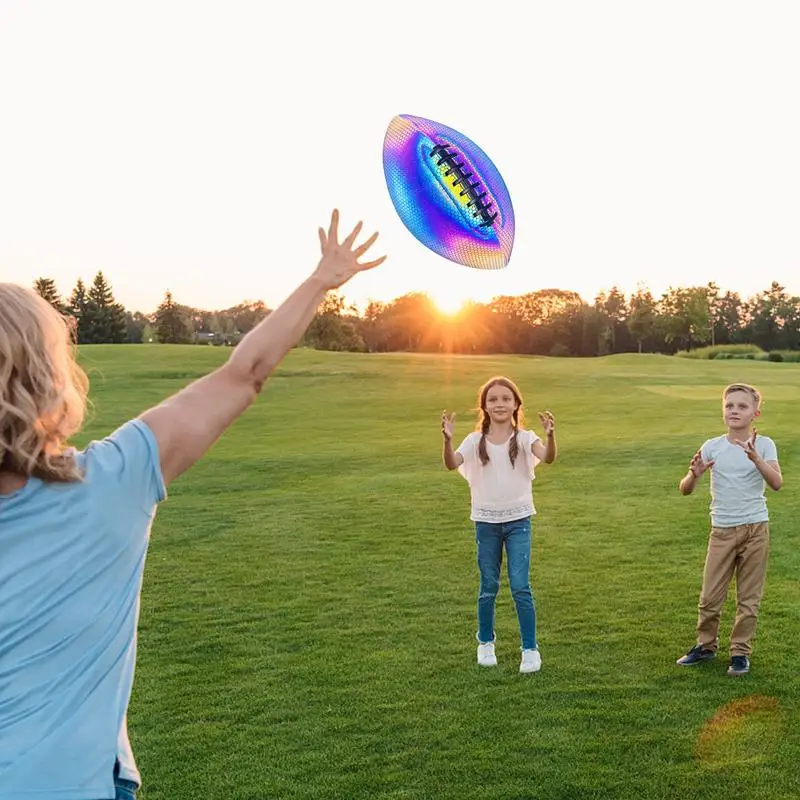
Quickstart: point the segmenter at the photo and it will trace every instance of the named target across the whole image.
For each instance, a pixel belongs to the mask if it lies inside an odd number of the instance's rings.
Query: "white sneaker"
[[[539,671],[541,667],[541,657],[539,651],[536,649],[526,649],[522,651],[520,667],[519,669],[520,673],[531,673]]]
[[[489,667],[497,666],[497,661],[495,653],[495,647],[494,643],[488,643],[484,644],[480,644],[477,649],[477,661],[480,666]]]

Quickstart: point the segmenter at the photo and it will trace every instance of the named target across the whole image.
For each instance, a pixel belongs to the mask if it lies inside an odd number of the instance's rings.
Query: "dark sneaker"
[[[700,645],[696,645],[675,663],[679,665],[684,666],[693,666],[712,659],[716,657],[716,651],[702,648]]]
[[[740,676],[748,673],[750,668],[750,662],[748,657],[739,655],[740,656],[732,656],[730,665],[726,673],[730,676]]]

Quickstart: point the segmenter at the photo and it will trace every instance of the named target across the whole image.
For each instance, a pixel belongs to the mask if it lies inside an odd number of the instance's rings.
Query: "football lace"
[[[451,187],[455,188],[461,185],[459,197],[469,196],[467,207],[472,209],[472,216],[476,219],[481,217],[480,227],[493,226],[498,215],[497,211],[492,213],[489,209],[495,204],[490,200],[484,204],[484,199],[488,194],[488,189],[480,192],[481,184],[480,180],[470,181],[474,173],[464,171],[464,161],[458,162],[460,154],[453,145],[447,143],[434,146],[429,156],[434,159],[438,158],[437,166],[447,165],[447,169],[444,173],[444,177],[455,176]]]

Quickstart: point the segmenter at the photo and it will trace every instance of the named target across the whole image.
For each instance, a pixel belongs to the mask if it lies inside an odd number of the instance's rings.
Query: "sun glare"
[[[454,316],[460,311],[468,300],[462,296],[445,292],[429,293],[431,299],[440,313],[445,316]]]

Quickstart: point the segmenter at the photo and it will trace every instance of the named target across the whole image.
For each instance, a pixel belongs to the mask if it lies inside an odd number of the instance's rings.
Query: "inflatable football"
[[[500,269],[508,264],[514,241],[514,216],[509,192],[498,170],[483,150],[461,133],[434,121],[410,115],[398,115],[390,123],[384,139],[383,164],[388,190],[396,211],[407,228],[423,245],[451,261],[477,269]]]

